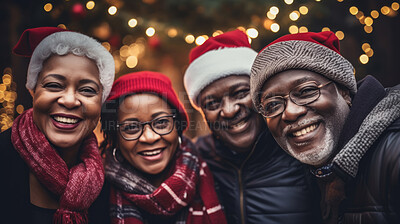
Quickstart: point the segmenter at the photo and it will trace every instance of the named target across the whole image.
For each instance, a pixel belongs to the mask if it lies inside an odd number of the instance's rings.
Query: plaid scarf
[[[111,182],[113,186],[111,190],[110,201],[111,205],[110,212],[112,223],[127,224],[139,224],[149,222],[149,218],[145,218],[144,214],[150,217],[167,222],[181,223],[218,224],[225,224],[226,220],[214,188],[214,183],[211,172],[205,163],[191,153],[184,142],[176,155],[172,175],[157,188],[152,185],[146,180],[139,176],[138,172],[127,162],[123,160],[122,155],[117,152],[117,159],[114,158],[111,152],[107,152],[105,170],[107,179]]]
[[[59,201],[60,206],[55,213],[53,219],[53,223],[75,223],[77,224],[88,223],[87,210],[97,197],[101,191],[104,181],[104,170],[101,157],[98,150],[97,141],[93,133],[84,141],[80,150],[80,163],[69,169],[65,162],[51,145],[44,135],[33,122],[32,109],[29,109],[15,119],[12,128],[12,133],[11,137],[14,147],[29,167],[31,171],[45,187],[56,195],[60,196]]]

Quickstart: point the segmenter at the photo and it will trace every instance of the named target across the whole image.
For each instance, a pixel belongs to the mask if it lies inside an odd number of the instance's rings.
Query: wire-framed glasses
[[[333,82],[331,81],[324,84],[319,85],[314,81],[310,81],[299,85],[294,88],[290,91],[288,95],[284,96],[275,96],[263,99],[259,105],[260,109],[262,115],[267,118],[271,118],[279,115],[284,112],[286,107],[287,99],[288,98],[297,105],[301,106],[309,104],[315,101],[319,98],[321,94],[320,89]]]
[[[120,123],[117,124],[117,128],[119,129],[119,132],[124,139],[130,141],[139,139],[143,132],[144,128],[145,125],[149,124],[152,130],[159,135],[165,135],[171,133],[174,127],[174,120],[176,116],[177,115],[167,115],[165,116],[159,117],[147,122],[133,121],[127,121]]]

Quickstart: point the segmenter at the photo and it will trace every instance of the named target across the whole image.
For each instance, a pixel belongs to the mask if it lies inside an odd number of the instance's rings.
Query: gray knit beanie
[[[331,80],[348,88],[351,94],[355,94],[357,91],[356,81],[353,67],[350,62],[340,55],[339,46],[339,40],[333,32],[329,31],[317,33],[312,32],[286,35],[272,42],[259,52],[251,68],[250,83],[250,92],[255,108],[259,109],[261,90],[265,83],[271,76],[284,71],[294,69],[302,69],[312,71],[322,75]]]

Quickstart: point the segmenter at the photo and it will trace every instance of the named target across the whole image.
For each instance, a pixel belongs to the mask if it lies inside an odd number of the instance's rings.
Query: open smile
[[[160,148],[148,150],[144,150],[137,153],[139,155],[143,157],[144,159],[154,161],[162,158],[162,153],[166,148],[165,146],[164,148]]]
[[[321,133],[322,135],[321,128],[321,121],[317,121],[315,120],[313,121],[309,121],[300,125],[297,127],[287,132],[287,136],[289,141],[297,148],[297,151],[302,151],[306,149],[307,148],[303,148],[306,147],[316,140]]]
[[[246,130],[249,126],[249,121],[248,117],[245,117],[239,120],[234,122],[228,123],[226,131],[229,132],[233,134],[237,133],[241,133]]]
[[[309,133],[315,130],[319,125],[320,124],[313,124],[300,130],[296,131],[292,133],[293,136],[298,137],[305,135],[308,133]]]
[[[83,120],[80,118],[72,115],[56,114],[55,115],[51,115],[51,116],[54,126],[60,129],[73,129],[79,125],[79,123]]]

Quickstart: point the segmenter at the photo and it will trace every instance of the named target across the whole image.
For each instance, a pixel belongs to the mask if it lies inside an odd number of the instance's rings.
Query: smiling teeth
[[[236,124],[231,126],[233,128],[239,127],[245,124],[245,121],[242,121]]]
[[[58,122],[70,124],[74,124],[78,122],[78,119],[63,117],[58,116],[54,116],[54,120],[56,120]]]
[[[292,134],[296,137],[298,137],[308,133],[316,129],[317,127],[317,125],[315,124],[313,125],[312,125],[301,130],[295,132]]]
[[[158,150],[151,151],[141,152],[141,154],[143,154],[145,156],[153,156],[158,154],[161,153],[162,150],[160,149]]]

